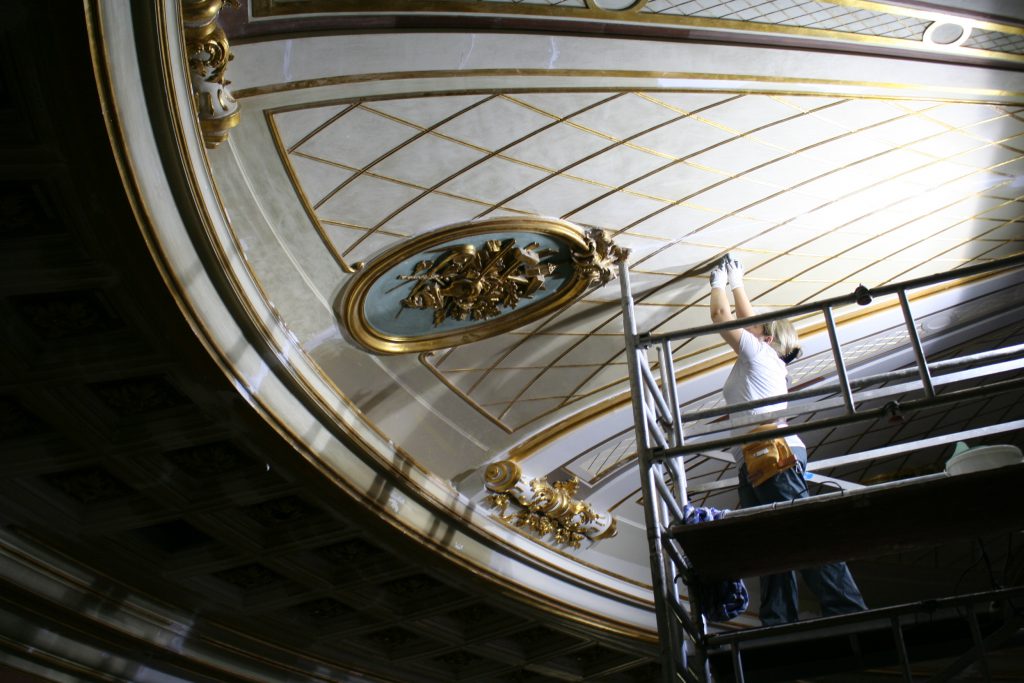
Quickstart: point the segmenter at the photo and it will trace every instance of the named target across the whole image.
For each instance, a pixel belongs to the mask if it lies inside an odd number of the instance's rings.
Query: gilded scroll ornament
[[[433,323],[436,327],[447,319],[462,320],[482,320],[499,316],[506,309],[515,309],[522,298],[531,298],[534,293],[544,289],[545,278],[553,273],[558,266],[553,263],[545,263],[541,260],[554,254],[554,250],[538,249],[540,243],[534,242],[520,248],[514,239],[502,240],[488,240],[480,251],[472,244],[458,245],[448,250],[438,259],[421,261],[415,265],[412,274],[399,276],[399,280],[416,282],[411,291],[400,303],[403,308],[434,309]]]
[[[238,8],[238,0],[184,0],[182,7],[186,47],[194,99],[205,143],[208,148],[214,148],[226,139],[230,129],[237,125],[240,119],[239,105],[228,88],[230,82],[225,77],[228,63],[233,57],[225,33],[216,21],[224,4]]]
[[[572,252],[573,264],[577,272],[584,278],[592,284],[605,284],[616,277],[616,271],[615,266],[628,258],[630,251],[613,243],[610,232],[599,228],[588,228],[584,238],[587,248]]]
[[[550,536],[555,544],[579,549],[585,539],[595,541],[616,535],[616,520],[606,513],[595,511],[589,503],[576,499],[580,481],[574,477],[565,481],[549,483],[545,477],[535,478],[527,482],[517,464],[509,460],[490,464],[485,472],[486,487],[492,492],[487,498],[488,502],[498,510],[501,519],[517,527],[526,528],[541,537]]]

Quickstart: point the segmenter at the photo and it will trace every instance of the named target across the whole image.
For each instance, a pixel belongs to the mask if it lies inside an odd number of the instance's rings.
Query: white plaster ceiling
[[[398,458],[488,517],[481,474],[488,463],[514,455],[530,476],[580,477],[582,497],[620,517],[619,536],[576,551],[555,549],[565,561],[643,587],[649,571],[629,417],[618,286],[611,282],[545,319],[490,339],[428,354],[374,356],[349,343],[332,313],[357,264],[396,244],[446,225],[493,216],[549,216],[613,231],[617,243],[632,250],[630,267],[642,327],[664,332],[708,322],[707,264],[729,252],[746,264],[748,291],[762,312],[1007,256],[1021,251],[1024,154],[1024,83],[1017,72],[860,56],[543,35],[386,33],[251,42],[237,46],[232,75],[246,115],[226,146],[209,153],[236,239],[256,283],[320,374],[358,412],[363,427],[394,445]],[[932,298],[918,303],[936,339],[966,321],[1001,315],[996,331],[981,330],[999,344],[1022,336],[1011,302],[1022,293],[1019,275],[978,290],[970,313],[954,307],[960,300]],[[720,340],[706,337],[677,348],[681,401],[689,407],[714,405],[730,357]],[[849,363],[865,362],[906,346],[906,338],[889,310],[846,326]],[[937,422],[963,424],[970,418],[947,410],[908,427],[809,436],[811,446],[832,454],[908,438]],[[812,352],[792,367],[794,384],[813,383],[835,371],[815,319],[802,320]],[[825,473],[854,480],[934,464],[945,455],[933,451],[923,460]],[[728,458],[700,457],[692,463],[692,484],[729,477]],[[1012,415],[1018,406],[996,401],[975,412]],[[722,508],[735,504],[726,487],[703,499]],[[522,548],[537,543],[524,534],[513,535]]]

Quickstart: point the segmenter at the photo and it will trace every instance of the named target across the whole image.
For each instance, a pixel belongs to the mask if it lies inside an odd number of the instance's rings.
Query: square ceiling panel
[[[405,182],[424,188],[430,188],[440,180],[456,175],[464,169],[483,159],[488,152],[467,144],[436,135],[425,135],[409,141],[401,147],[390,150],[387,157],[380,160],[368,168],[375,174]]]
[[[572,174],[583,179],[593,181],[612,188],[627,184],[631,192],[639,192],[634,184],[636,179],[644,178],[667,165],[665,158],[629,146],[619,145],[587,159],[572,169]]]
[[[692,162],[701,166],[713,168],[731,175],[740,175],[786,156],[787,150],[783,147],[761,141],[761,138],[747,137],[736,138],[714,146],[690,157]]]
[[[371,166],[373,162],[413,138],[418,133],[416,128],[366,110],[359,107],[353,107],[342,112],[323,129],[312,128],[303,138],[304,142],[295,149],[303,153],[348,167],[358,169]]]
[[[545,126],[557,122],[558,116],[541,113],[534,109],[517,103],[513,100],[500,97],[494,97],[442,124],[436,129],[438,134],[484,149],[492,151],[498,150],[520,139]],[[505,123],[501,126],[494,126],[492,122],[499,119]]]
[[[571,124],[613,141],[623,140],[683,116],[684,114],[634,93],[626,93],[619,97],[615,98],[600,107],[596,107],[571,118]]]
[[[439,191],[473,199],[488,205],[493,205],[542,181],[550,174],[534,166],[518,163],[505,158],[495,156],[484,159],[480,163],[470,167],[440,187]]]
[[[715,125],[734,135],[747,133],[800,114],[802,110],[792,104],[772,96],[756,95],[737,98],[722,103],[710,110],[699,114],[697,118],[710,124]],[[829,105],[835,104],[830,100]]]

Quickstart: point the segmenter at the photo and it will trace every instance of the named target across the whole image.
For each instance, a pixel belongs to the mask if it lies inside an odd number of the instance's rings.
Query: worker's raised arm
[[[724,264],[728,280],[728,286],[732,290],[735,303],[736,317],[741,319],[755,315],[755,312],[745,291],[743,280],[744,271],[742,266],[738,260],[730,259]]]
[[[726,289],[728,285],[728,278],[725,268],[717,265],[710,273],[711,294],[710,303],[710,311],[712,322],[717,323],[727,322],[735,319],[730,307]],[[722,337],[734,351],[738,351],[742,330],[738,328],[720,332]]]

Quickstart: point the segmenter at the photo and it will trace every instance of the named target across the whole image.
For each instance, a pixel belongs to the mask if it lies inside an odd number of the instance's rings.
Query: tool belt
[[[770,439],[749,443],[742,446],[743,459],[747,470],[747,476],[752,486],[757,487],[781,472],[795,466],[797,459],[783,437]],[[763,425],[753,429],[751,433],[775,428],[775,425]]]

